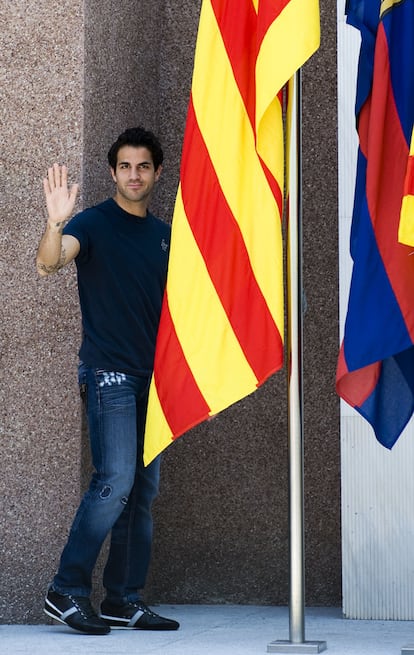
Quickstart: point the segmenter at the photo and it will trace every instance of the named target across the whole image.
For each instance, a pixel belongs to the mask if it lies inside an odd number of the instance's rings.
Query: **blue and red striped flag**
[[[284,179],[283,129],[281,92],[286,82],[317,48],[319,43],[319,21],[318,0],[202,0],[190,100],[183,146],[179,187],[174,211],[168,276],[158,336],[148,407],[144,454],[146,464],[184,432],[252,392],[283,364],[283,331],[284,321],[282,233],[281,229]]]
[[[391,449],[414,412],[414,263],[413,248],[399,242],[399,228],[403,197],[406,193],[411,139],[414,117],[414,0],[349,0],[347,4],[347,19],[362,33],[357,88],[356,112],[359,146],[350,249],[353,262],[353,269],[343,342],[338,360],[337,393],[361,414],[372,426],[378,441]]]

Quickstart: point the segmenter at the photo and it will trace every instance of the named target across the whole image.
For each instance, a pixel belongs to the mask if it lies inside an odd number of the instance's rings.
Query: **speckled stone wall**
[[[37,280],[33,261],[45,218],[41,181],[48,163],[58,160],[69,164],[71,180],[81,180],[79,207],[97,202],[113,192],[105,156],[109,146],[123,128],[140,123],[158,132],[165,148],[164,172],[152,208],[167,220],[171,218],[178,178],[180,152],[190,86],[200,0],[137,0],[119,4],[113,0],[62,0],[51,9],[50,3],[18,0],[0,5],[1,156],[0,163],[0,260],[2,287],[0,334],[1,379],[0,429],[2,472],[0,479],[0,622],[43,622],[42,605],[44,590],[53,573],[90,467],[86,436],[76,388],[76,356],[80,335],[74,267],[46,280]],[[288,603],[288,513],[286,371],[281,371],[256,392],[210,422],[196,428],[165,451],[160,495],[156,503],[153,560],[145,597],[151,602],[202,603]],[[333,391],[337,346],[336,71],[336,2],[322,0],[322,48],[304,68],[304,270],[307,311],[305,318],[305,459],[307,604],[340,604],[340,553],[338,401]],[[94,598],[100,598],[99,564]]]
[[[306,561],[306,599],[310,605],[341,605],[340,497],[339,401],[335,391],[335,378],[339,339],[338,316],[339,280],[338,276],[337,177],[337,96],[336,27],[337,3],[333,0],[320,0],[321,20],[321,46],[317,54],[303,67],[303,239],[304,285],[307,307],[304,319],[304,375],[305,475]]]
[[[41,598],[68,524],[68,514],[78,501],[80,473],[79,413],[73,381],[74,372],[73,341],[78,332],[75,297],[75,281],[70,270],[57,279],[45,282],[37,279],[34,264],[37,243],[43,230],[45,216],[42,194],[42,180],[49,162],[65,159],[76,174],[80,173],[83,142],[83,2],[64,0],[52,6],[43,0],[16,0],[1,3],[0,10],[0,125],[0,222],[1,317],[0,322],[0,430],[1,452],[0,501],[0,621],[40,621]]]

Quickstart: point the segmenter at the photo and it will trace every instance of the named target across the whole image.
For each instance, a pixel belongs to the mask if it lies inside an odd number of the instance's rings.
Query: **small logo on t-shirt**
[[[167,251],[168,247],[169,244],[164,240],[164,237],[161,242],[161,247],[164,252]]]

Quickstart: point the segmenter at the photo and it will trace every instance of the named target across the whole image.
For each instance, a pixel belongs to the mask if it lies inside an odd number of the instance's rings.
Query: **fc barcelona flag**
[[[191,428],[252,392],[283,365],[283,332],[284,318],[282,233],[281,229],[284,181],[284,142],[282,112],[282,89],[295,72],[319,46],[319,0],[202,0],[190,99],[181,160],[180,181],[173,218],[168,276],[158,335],[148,407],[143,461],[147,464],[175,439]]]
[[[337,374],[337,390],[340,396],[358,411],[371,425],[379,442],[391,449],[414,412],[414,240],[407,246],[407,211],[412,204],[408,196],[413,192],[410,147],[414,118],[414,0],[349,0],[347,4],[347,21],[361,31],[361,41],[356,102],[356,112],[359,146],[350,246],[353,268],[343,343],[340,351]],[[399,242],[400,215],[402,219]]]

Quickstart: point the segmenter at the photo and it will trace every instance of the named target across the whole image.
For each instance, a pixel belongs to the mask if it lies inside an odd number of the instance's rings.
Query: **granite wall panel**
[[[106,159],[108,147],[124,127],[143,123],[160,135],[165,151],[164,171],[153,204],[154,212],[171,221],[179,173],[179,161],[190,86],[200,0],[150,0],[62,2],[51,11],[49,3],[16,1],[0,7],[1,146],[0,243],[2,282],[0,420],[2,458],[0,530],[0,622],[43,622],[42,597],[56,566],[72,516],[90,470],[87,437],[76,388],[76,356],[80,335],[74,266],[49,279],[37,280],[33,262],[45,215],[40,181],[50,161],[67,162],[71,179],[81,181],[79,207],[100,201],[113,192]],[[163,459],[160,495],[156,502],[153,560],[145,596],[150,603],[288,603],[288,436],[286,398],[286,371],[282,370],[256,392],[211,421],[195,428],[166,451]],[[304,68],[304,272],[307,307],[304,328],[306,552],[308,604],[340,604],[340,554],[338,402],[333,389],[337,346],[336,69],[336,5],[333,0],[322,0],[322,48]],[[99,579],[100,560],[94,599],[102,595]]]
[[[50,161],[66,161],[79,175],[83,145],[83,2],[63,0],[51,11],[50,2],[17,0],[2,3],[0,9],[0,86],[1,90],[0,237],[1,305],[0,334],[1,364],[0,401],[1,476],[0,547],[0,616],[2,621],[41,621],[42,597],[68,527],[70,514],[78,502],[80,473],[79,412],[74,381],[73,338],[79,331],[75,283],[71,271],[63,272],[59,279],[41,280],[37,278],[34,262],[37,243],[43,230],[45,215],[43,203],[42,178]]]
[[[307,598],[310,604],[341,604],[340,494],[339,402],[335,390],[335,377],[339,338],[338,315],[338,250],[337,122],[336,3],[332,0],[321,0],[321,47],[303,68],[303,241],[304,291],[308,307],[304,317],[304,388],[305,456],[306,577]]]

